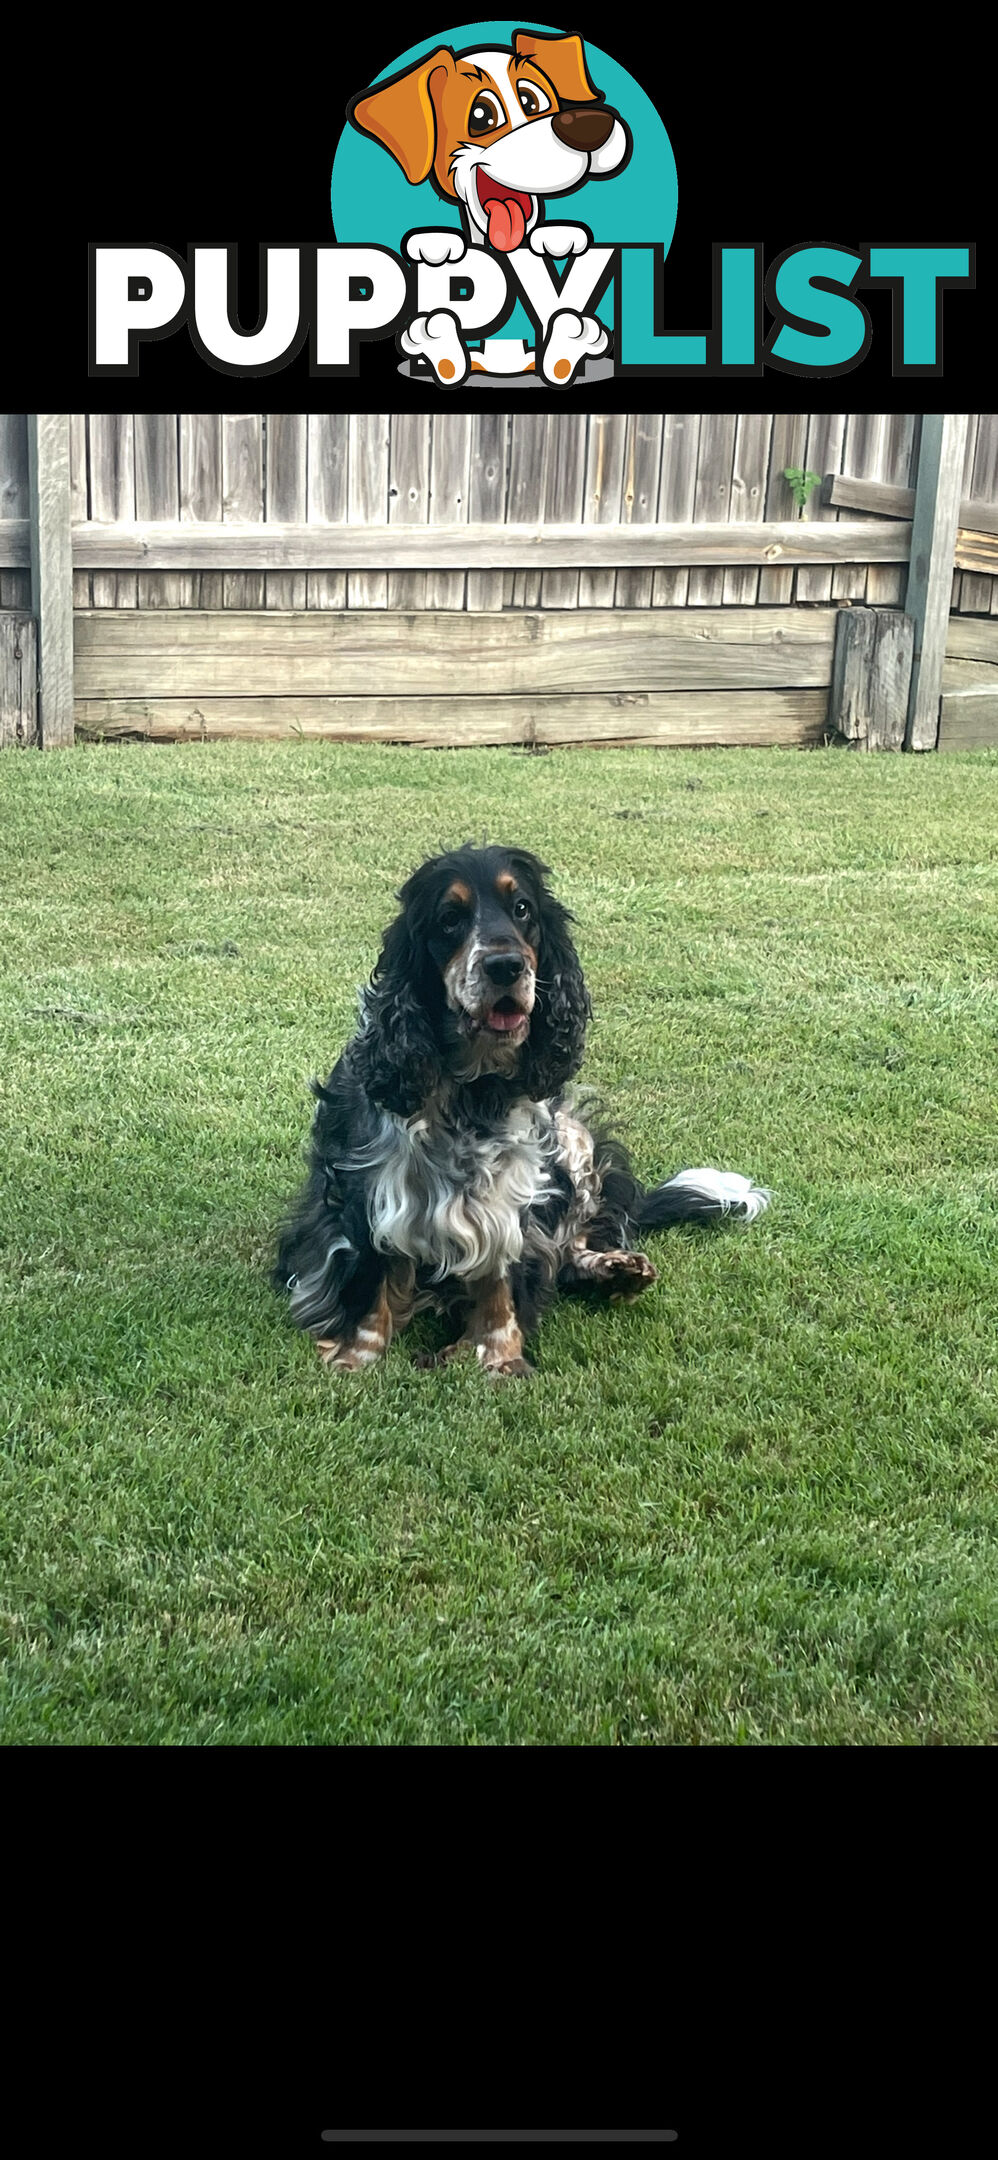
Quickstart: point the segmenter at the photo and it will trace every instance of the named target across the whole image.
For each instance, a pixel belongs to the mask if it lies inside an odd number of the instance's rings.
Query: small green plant
[[[783,474],[791,489],[797,509],[802,512],[813,489],[820,485],[821,474],[808,470],[799,468],[785,468]]]

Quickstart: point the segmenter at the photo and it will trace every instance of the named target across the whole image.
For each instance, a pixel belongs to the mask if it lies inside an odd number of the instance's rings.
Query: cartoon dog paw
[[[425,359],[441,383],[448,387],[456,387],[469,372],[468,352],[462,340],[457,319],[450,311],[439,310],[429,316],[418,316],[401,332],[399,342],[402,350],[413,356]]]
[[[467,252],[466,242],[461,234],[451,229],[437,229],[414,233],[408,236],[405,245],[407,254],[410,260],[417,263],[422,262],[435,266],[440,266],[447,262],[460,262]]]
[[[546,380],[559,387],[567,387],[584,361],[605,351],[610,343],[604,327],[594,318],[582,317],[570,310],[559,310],[551,319],[541,358],[541,372]]]
[[[529,238],[530,249],[537,254],[559,259],[584,253],[591,243],[591,236],[585,228],[569,225],[546,224],[535,228]]]

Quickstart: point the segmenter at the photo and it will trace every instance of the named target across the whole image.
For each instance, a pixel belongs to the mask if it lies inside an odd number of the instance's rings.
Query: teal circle
[[[662,118],[643,89],[621,65],[599,47],[587,41],[585,51],[590,78],[626,123],[633,143],[631,158],[621,173],[586,183],[570,194],[551,199],[556,219],[587,225],[597,243],[658,242],[666,255],[673,239],[677,213],[678,185],[674,153]],[[463,229],[459,206],[440,197],[429,180],[414,187],[384,148],[346,122],[335,152],[330,185],[334,235],[338,242],[376,242],[398,252],[404,233],[425,228]],[[556,28],[517,19],[463,24],[422,38],[381,70],[375,82],[394,76],[441,44],[456,51],[511,45],[515,29],[558,35]],[[533,327],[519,302],[501,334],[532,339]],[[600,319],[613,326],[613,289],[599,305]]]

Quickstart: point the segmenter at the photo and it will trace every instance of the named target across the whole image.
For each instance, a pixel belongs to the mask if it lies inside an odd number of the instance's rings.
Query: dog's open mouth
[[[500,252],[509,252],[522,245],[532,208],[532,199],[529,194],[513,189],[494,180],[479,167],[476,176],[479,200],[488,220],[487,238],[490,246]]]
[[[521,1007],[510,997],[506,996],[500,999],[484,1016],[484,1026],[495,1033],[511,1033],[521,1025],[526,1026],[528,1017]]]

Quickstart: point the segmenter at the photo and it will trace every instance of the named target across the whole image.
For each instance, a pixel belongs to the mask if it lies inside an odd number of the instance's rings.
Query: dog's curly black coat
[[[573,918],[547,887],[548,867],[525,850],[466,846],[424,863],[399,892],[401,911],[384,935],[380,957],[361,1001],[360,1026],[324,1086],[317,1082],[309,1180],[280,1242],[274,1280],[329,1365],[354,1369],[372,1363],[415,1310],[431,1305],[461,1320],[460,1340],[492,1375],[526,1372],[522,1343],[559,1287],[635,1295],[654,1279],[654,1268],[632,1245],[634,1232],[688,1219],[759,1213],[767,1196],[742,1177],[710,1170],[688,1171],[648,1191],[634,1175],[625,1150],[564,1093],[581,1064],[591,1005],[569,926]]]

